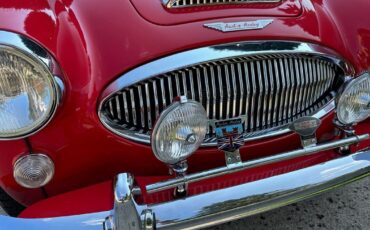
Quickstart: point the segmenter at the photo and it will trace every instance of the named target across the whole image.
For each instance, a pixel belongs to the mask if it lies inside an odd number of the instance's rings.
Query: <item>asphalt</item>
[[[229,223],[206,229],[209,230],[247,230],[245,229],[261,230],[282,229],[280,230],[295,229],[333,229],[337,230],[360,229],[370,229],[370,177],[338,189],[304,201],[257,215]],[[0,214],[4,213],[0,207]]]

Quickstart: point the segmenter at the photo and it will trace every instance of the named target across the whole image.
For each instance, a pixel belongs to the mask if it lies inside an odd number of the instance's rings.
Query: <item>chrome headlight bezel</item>
[[[351,91],[356,90],[355,86],[356,87],[364,81],[368,80],[370,85],[370,72],[369,71],[365,72],[364,72],[357,77],[355,78],[348,78],[347,81],[343,86],[335,101],[336,101],[336,117],[341,124],[348,126],[352,126],[358,124],[358,123],[363,121],[370,117],[370,110],[367,116],[358,117],[358,118],[351,121],[348,120],[344,118],[341,111],[342,109],[346,109],[346,105],[344,101],[346,97]],[[370,106],[370,102],[369,100],[369,104]]]
[[[5,31],[0,31],[0,50],[4,50],[7,52],[12,53],[27,62],[32,66],[42,69],[46,75],[42,77],[46,83],[50,92],[50,101],[48,105],[47,113],[34,123],[21,128],[17,132],[9,133],[0,133],[0,140],[15,140],[28,137],[43,129],[51,120],[55,114],[63,94],[64,86],[62,80],[58,77],[53,75],[53,70],[56,64],[55,60],[48,54],[48,52],[35,42],[21,35]]]

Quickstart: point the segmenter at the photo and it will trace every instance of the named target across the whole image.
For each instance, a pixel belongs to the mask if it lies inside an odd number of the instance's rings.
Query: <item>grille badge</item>
[[[215,121],[214,124],[217,139],[218,147],[221,150],[229,152],[233,152],[237,150],[242,146],[244,145],[244,136],[245,130],[243,127],[243,120],[240,118],[235,118],[237,119],[232,119],[219,121]]]
[[[214,23],[204,24],[204,27],[224,32],[229,32],[247,30],[254,30],[263,29],[274,21],[273,19],[263,19],[265,20],[248,21],[232,22],[228,23],[220,22]]]

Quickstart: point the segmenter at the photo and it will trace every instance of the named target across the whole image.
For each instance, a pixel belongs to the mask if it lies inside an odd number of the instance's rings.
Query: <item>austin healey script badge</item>
[[[204,24],[205,27],[217,30],[224,32],[229,32],[245,30],[253,30],[262,29],[264,28],[273,22],[273,19],[265,19],[263,20],[250,21],[232,22],[228,23],[220,22],[216,23]]]
[[[231,152],[235,151],[244,145],[244,132],[242,123],[242,119],[231,119],[233,120],[216,121],[215,124],[215,130],[219,149],[224,151]]]

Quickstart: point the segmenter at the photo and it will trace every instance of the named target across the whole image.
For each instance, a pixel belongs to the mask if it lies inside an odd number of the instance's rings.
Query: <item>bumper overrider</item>
[[[64,217],[33,219],[24,219],[0,216],[0,225],[3,230],[18,229],[77,229],[117,230],[138,229],[196,229],[234,220],[276,208],[308,198],[368,176],[370,172],[370,149],[366,149],[327,162],[277,176],[235,186],[158,204],[138,204],[135,200],[136,195],[141,192],[135,185],[134,177],[128,173],[119,174],[116,178],[114,192],[114,209],[111,211]],[[315,153],[326,150],[342,148],[369,139],[369,134],[355,135],[327,143],[296,150],[257,160],[242,163],[228,168],[221,168],[195,174],[190,174],[184,179],[189,182],[211,177],[284,160]],[[184,180],[174,179],[166,182],[147,186],[148,191],[157,187],[166,188],[175,186]]]

